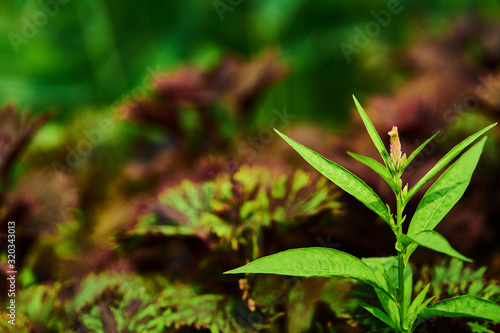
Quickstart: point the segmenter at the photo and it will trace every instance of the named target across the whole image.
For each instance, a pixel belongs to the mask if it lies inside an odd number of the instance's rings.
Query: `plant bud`
[[[404,165],[406,161],[406,154],[402,155],[401,145],[400,141],[397,127],[393,126],[392,130],[388,133],[390,137],[390,154],[388,162],[388,166],[391,172],[399,177],[403,169]]]
[[[407,195],[408,191],[408,185],[407,183],[403,189],[402,194],[404,199]]]

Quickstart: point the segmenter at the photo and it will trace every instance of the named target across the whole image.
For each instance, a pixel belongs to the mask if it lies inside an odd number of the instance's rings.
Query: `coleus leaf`
[[[384,204],[379,197],[366,183],[346,169],[332,161],[329,160],[312,150],[291,139],[277,130],[274,130],[293,148],[310,164],[323,175],[345,191],[350,194],[384,219],[389,224],[390,217]]]

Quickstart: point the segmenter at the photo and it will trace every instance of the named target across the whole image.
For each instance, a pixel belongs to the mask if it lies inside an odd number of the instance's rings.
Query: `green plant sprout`
[[[403,225],[406,219],[404,212],[405,206],[414,195],[466,148],[497,123],[491,125],[470,136],[452,149],[409,190],[407,183],[403,188],[401,177],[405,169],[419,153],[438,133],[433,136],[416,149],[408,158],[402,154],[397,126],[390,131],[390,149],[389,153],[369,118],[355,97],[353,97],[358,111],[369,134],[385,165],[371,158],[348,152],[350,156],[369,167],[384,179],[392,189],[396,198],[396,210],[393,214],[389,205],[383,203],[377,194],[362,180],[341,166],[327,159],[276,130],[275,131],[311,165],[327,178],[376,213],[384,220],[394,233],[396,240],[397,257],[373,258],[359,259],[347,253],[334,249],[317,247],[292,249],[260,258],[241,267],[226,272],[226,274],[249,273],[262,273],[308,277],[340,277],[356,279],[373,287],[381,303],[381,308],[359,301],[361,306],[396,332],[413,332],[419,324],[430,318],[438,316],[457,317],[471,317],[500,322],[500,305],[471,295],[460,296],[436,302],[429,306],[433,298],[425,299],[429,288],[428,284],[412,301],[413,275],[409,258],[419,245],[465,261],[472,260],[457,252],[442,235],[433,230],[458,201],[466,190],[481,155],[486,139],[483,138],[464,153],[443,173],[427,191],[420,202],[409,224],[407,233],[403,233]]]

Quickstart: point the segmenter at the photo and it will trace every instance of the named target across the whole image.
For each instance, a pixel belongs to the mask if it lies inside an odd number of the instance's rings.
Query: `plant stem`
[[[398,269],[399,303],[401,332],[405,332],[405,329],[403,327],[403,323],[405,319],[406,314],[405,295],[405,285],[404,280],[405,272],[404,253],[404,249],[400,249],[402,251],[398,250]],[[402,222],[403,222],[402,217],[404,202],[403,196],[401,190],[397,196],[397,242],[401,248]]]
[[[405,271],[404,267],[404,263],[403,252],[399,250],[398,255],[398,270],[399,276],[398,278],[400,295],[399,306],[400,308],[401,326],[402,327],[406,315],[406,311],[404,301],[405,297],[404,278]],[[404,332],[404,329],[402,328],[402,332]]]

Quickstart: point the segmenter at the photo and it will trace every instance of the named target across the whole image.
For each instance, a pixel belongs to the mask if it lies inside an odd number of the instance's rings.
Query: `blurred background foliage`
[[[494,20],[500,12],[500,4],[495,1],[456,1],[451,5],[445,1],[401,1],[402,12],[391,17],[390,26],[377,36],[348,65],[339,47],[339,43],[352,41],[355,25],[363,29],[365,23],[374,19],[369,12],[387,8],[388,1],[317,1],[313,3],[304,0],[280,1],[233,1],[240,4],[219,15],[212,1],[195,0],[180,2],[145,1],[140,3],[119,1],[88,1],[84,3],[72,1],[59,5],[59,9],[27,44],[19,44],[19,52],[15,53],[8,38],[0,39],[0,103],[14,101],[20,108],[40,112],[53,108],[57,109],[59,117],[64,118],[86,106],[107,107],[143,84],[143,79],[152,70],[170,70],[186,64],[192,64],[206,68],[213,66],[229,52],[244,56],[254,55],[269,47],[280,49],[280,58],[293,69],[289,78],[261,102],[261,111],[279,105],[290,105],[302,119],[317,119],[336,128],[346,120],[346,112],[351,106],[350,94],[356,93],[361,99],[374,93],[391,92],[408,74],[395,59],[400,51],[425,32],[426,36],[441,35],[447,26],[469,13],[474,12],[489,20]],[[41,9],[39,1],[9,1],[2,4],[1,35],[11,32],[19,34],[23,27],[22,17],[32,20],[34,14]]]
[[[500,3],[496,1],[400,1],[401,12],[390,16],[390,21],[362,47],[356,42],[375,14],[387,9],[393,1],[230,1],[138,2],[49,0],[40,1],[11,1],[0,5],[0,156],[0,224],[16,220],[16,264],[19,268],[18,327],[30,332],[188,332],[200,330],[215,332],[383,332],[381,325],[357,307],[350,297],[355,294],[372,301],[373,292],[343,279],[304,279],[270,276],[226,276],[221,273],[260,256],[295,247],[320,246],[335,248],[363,257],[389,256],[395,241],[378,218],[319,175],[272,133],[273,126],[359,175],[387,201],[392,203],[391,192],[373,173],[346,156],[346,150],[375,157],[374,149],[353,109],[351,96],[354,92],[372,118],[383,139],[393,125],[398,125],[406,154],[438,130],[442,133],[409,167],[404,179],[412,186],[449,148],[476,130],[500,119]],[[430,282],[436,300],[468,292],[500,302],[500,242],[500,131],[491,132],[482,160],[465,196],[438,228],[462,254],[475,259],[474,265],[443,261],[441,255],[420,250],[415,253],[414,279],[418,289]],[[500,329],[496,324],[440,319],[423,325],[420,331],[489,332]],[[345,43],[360,49],[347,58],[340,47]],[[2,251],[1,275],[7,275],[6,256]],[[44,7],[49,13],[42,25]],[[11,328],[1,321],[0,329]]]

